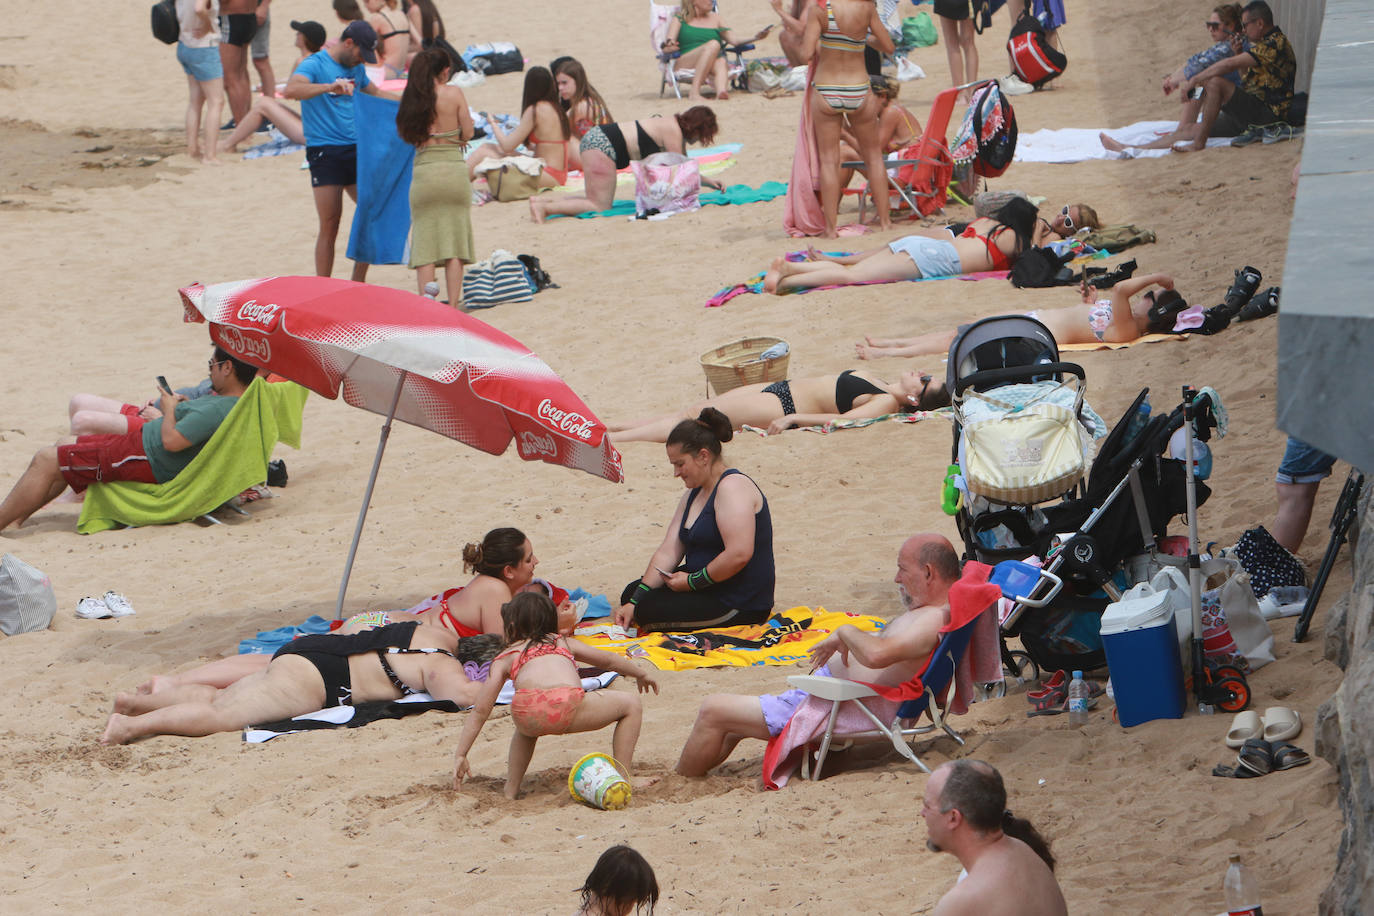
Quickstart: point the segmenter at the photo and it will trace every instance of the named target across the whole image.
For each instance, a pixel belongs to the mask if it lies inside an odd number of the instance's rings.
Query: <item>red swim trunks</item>
[[[57,446],[59,469],[65,481],[77,492],[81,492],[91,484],[118,481],[157,483],[143,448],[141,423],[125,435],[80,435],[75,443]]]

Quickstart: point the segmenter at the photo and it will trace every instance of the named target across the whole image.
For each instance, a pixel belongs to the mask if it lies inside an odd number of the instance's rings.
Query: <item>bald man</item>
[[[908,539],[899,550],[896,583],[906,610],[875,635],[845,623],[814,647],[811,657],[814,670],[826,665],[831,676],[894,686],[904,683],[921,671],[939,642],[939,631],[949,619],[948,590],[960,577],[959,559],[948,539],[936,534],[918,534]],[[778,734],[806,695],[798,689],[776,696],[725,694],[711,695],[704,700],[676,768],[678,773],[699,778],[726,760],[742,738],[768,739]]]
[[[940,900],[934,916],[1067,916],[1067,907],[1053,872],[1054,862],[1046,841],[1028,821],[1013,816],[1007,808],[1007,797],[1002,777],[994,767],[979,760],[955,760],[937,767],[927,782],[921,813],[928,829],[927,848],[954,855],[968,873]]]

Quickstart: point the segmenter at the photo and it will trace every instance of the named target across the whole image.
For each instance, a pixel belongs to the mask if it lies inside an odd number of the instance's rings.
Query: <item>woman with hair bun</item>
[[[622,626],[636,625],[640,632],[686,630],[766,622],[772,609],[775,579],[772,521],[767,500],[756,483],[737,469],[725,467],[721,445],[734,437],[730,417],[708,406],[697,417],[680,421],[667,436],[666,453],[675,474],[689,489],[679,502],[664,539],[651,558],[643,576],[626,586],[615,619]]]

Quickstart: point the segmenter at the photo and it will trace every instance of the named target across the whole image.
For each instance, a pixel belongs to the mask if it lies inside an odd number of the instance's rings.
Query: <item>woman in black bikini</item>
[[[386,66],[385,78],[400,78],[404,76],[410,55],[412,27],[405,14],[399,10],[397,0],[366,0],[366,6],[369,12],[368,21],[378,35],[380,63]]]
[[[280,720],[324,708],[397,698],[419,691],[466,706],[476,702],[482,685],[471,682],[456,655],[458,636],[440,627],[407,621],[353,634],[325,634],[301,637],[279,650],[265,670],[248,676],[223,689],[194,684],[154,693],[122,693],[115,699],[114,710],[100,739],[102,744],[121,744],[152,735],[202,736],[239,729],[254,723]]]
[[[772,383],[741,386],[682,410],[628,424],[607,424],[614,442],[641,441],[664,442],[671,431],[681,420],[696,416],[708,406],[725,413],[735,429],[748,425],[767,429],[768,435],[775,435],[795,426],[820,425],[840,419],[868,419],[892,413],[935,409],[951,403],[943,382],[922,371],[904,372],[896,384],[888,383],[864,370],[847,370],[837,375],[823,375]]]
[[[585,195],[549,200],[532,197],[529,202],[531,217],[537,223],[552,215],[576,215],[584,212],[606,210],[615,202],[616,172],[633,162],[663,151],[685,154],[687,143],[710,144],[718,129],[715,115],[708,106],[695,106],[671,117],[607,124],[591,127],[581,139],[580,154],[585,182]],[[710,179],[702,178],[703,185],[720,189],[722,185]]]

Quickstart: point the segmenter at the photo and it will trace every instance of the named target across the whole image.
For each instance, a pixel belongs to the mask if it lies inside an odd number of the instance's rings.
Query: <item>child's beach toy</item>
[[[578,760],[571,769],[568,782],[570,794],[575,800],[592,807],[607,810],[619,810],[628,806],[631,796],[631,786],[622,766],[613,758],[603,753],[591,753]]]

